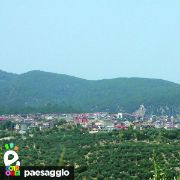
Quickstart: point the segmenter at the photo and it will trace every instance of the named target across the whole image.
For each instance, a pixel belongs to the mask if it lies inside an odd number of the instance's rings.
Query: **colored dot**
[[[5,149],[8,150],[9,150],[9,145],[7,144],[5,144]]]
[[[19,149],[18,145],[17,147],[16,145],[14,148],[15,151],[18,151]]]
[[[10,148],[13,149],[14,147],[14,143],[10,143]]]

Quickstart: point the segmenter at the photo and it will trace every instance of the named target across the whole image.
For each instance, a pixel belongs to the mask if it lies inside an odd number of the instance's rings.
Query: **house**
[[[86,115],[79,115],[75,117],[75,123],[78,124],[84,124],[88,123],[88,119],[87,119]]]
[[[4,121],[8,119],[4,117],[0,117],[0,121]]]
[[[113,127],[117,130],[124,129],[128,129],[128,127],[121,125],[116,125]]]

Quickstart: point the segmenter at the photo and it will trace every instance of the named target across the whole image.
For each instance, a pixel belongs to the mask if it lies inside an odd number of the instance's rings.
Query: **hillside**
[[[84,179],[96,179],[100,180],[104,179],[123,180],[148,180],[153,179],[153,175],[158,174],[159,176],[158,180],[162,179],[171,180],[179,180],[178,176],[180,171],[179,167],[180,157],[179,151],[180,149],[180,131],[176,130],[168,131],[164,129],[148,129],[140,131],[131,129],[124,131],[115,131],[107,133],[103,133],[89,134],[87,130],[68,123],[62,123],[62,124],[55,128],[46,130],[46,131],[32,130],[22,136],[18,134],[14,134],[13,142],[19,146],[20,150],[18,153],[21,158],[21,163],[24,166],[41,166],[74,165],[75,169],[75,179],[81,180]],[[1,139],[0,144],[2,146],[7,143],[11,143],[11,141]],[[5,134],[1,132],[0,137]],[[2,167],[3,159],[0,163]],[[155,165],[157,169],[155,171]]]
[[[167,81],[156,79],[134,78],[122,78],[98,80],[95,81],[82,79],[66,75],[51,73],[40,71],[31,71],[20,75],[8,73],[0,70],[0,81],[1,85],[0,94],[0,102],[1,112],[19,110],[25,108],[31,108],[33,110],[40,107],[57,111],[65,109],[71,111],[79,110],[84,111],[105,111],[114,112],[119,110],[129,112],[133,112],[138,108],[140,104],[144,104],[148,111],[148,113],[157,113],[161,114],[165,113],[172,114],[180,113],[180,85]]]

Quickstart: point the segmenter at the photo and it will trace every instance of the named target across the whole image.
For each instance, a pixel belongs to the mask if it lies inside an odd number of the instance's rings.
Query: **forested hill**
[[[82,79],[66,75],[51,73],[40,71],[32,71],[19,75],[0,71],[0,111],[1,113],[5,112],[25,109],[29,108],[29,111],[34,111],[39,108],[39,111],[87,111],[106,111],[113,112],[120,111],[133,112],[142,104],[144,104],[148,113],[164,113],[173,114],[180,113],[180,85],[167,81],[156,79],[134,78],[122,78],[98,80],[95,81]]]

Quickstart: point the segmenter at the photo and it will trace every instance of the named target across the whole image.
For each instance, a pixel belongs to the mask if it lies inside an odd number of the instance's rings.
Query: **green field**
[[[180,172],[180,134],[179,130],[169,131],[152,129],[141,131],[135,131],[131,129],[124,131],[116,131],[109,133],[104,133],[90,134],[84,129],[71,125],[65,124],[55,128],[44,132],[34,131],[22,136],[17,135],[13,142],[20,147],[19,155],[21,160],[21,165],[38,165],[75,165],[75,179],[121,179],[127,180],[131,179],[144,180],[153,178],[153,174],[159,176],[158,179],[166,179],[173,180],[174,176],[177,179]],[[9,141],[0,140],[1,146]],[[33,134],[33,138],[29,136]],[[155,172],[155,168],[157,168],[157,172]]]

